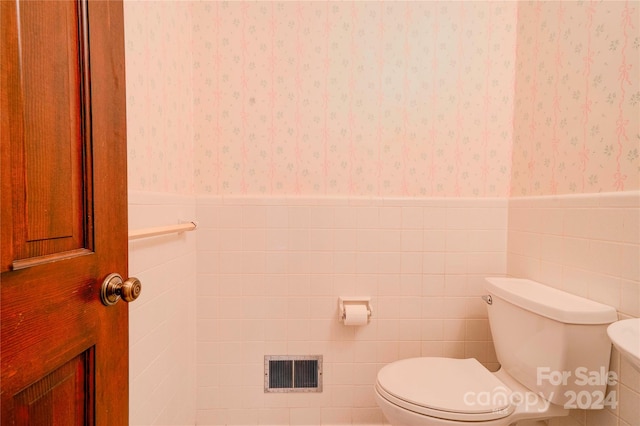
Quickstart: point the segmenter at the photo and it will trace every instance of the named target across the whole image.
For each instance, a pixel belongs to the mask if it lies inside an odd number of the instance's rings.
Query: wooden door
[[[1,316],[1,425],[125,425],[128,421],[128,320],[126,302],[107,307],[101,303],[100,290],[103,279],[111,272],[127,275],[127,229],[124,34],[121,1],[47,0],[1,0],[1,150],[0,154],[1,192],[0,312]]]

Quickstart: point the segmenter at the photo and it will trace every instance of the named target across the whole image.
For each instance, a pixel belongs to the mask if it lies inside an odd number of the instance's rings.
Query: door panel
[[[73,359],[16,395],[16,424],[21,425],[44,425],[50,423],[50,419],[55,419],[55,424],[80,426],[93,423],[92,401],[85,399],[85,395],[94,395],[94,390],[91,372],[94,368],[93,361],[93,348]]]
[[[100,285],[112,271],[127,276],[126,133],[124,79],[124,34],[121,1],[0,1],[2,142],[0,153],[1,249],[0,253],[1,377],[0,424],[42,424],[125,425],[128,421],[128,309],[124,302],[108,307],[100,302]]]
[[[19,17],[21,30],[20,49],[24,53],[19,56],[22,82],[22,109],[25,123],[30,123],[24,129],[24,154],[26,166],[25,184],[26,240],[32,242],[47,240],[51,244],[75,236],[75,242],[64,242],[72,248],[83,248],[83,216],[82,212],[83,196],[82,178],[84,143],[83,137],[82,90],[83,68],[81,52],[85,50],[82,41],[82,29],[86,21],[86,15],[75,2],[61,1],[48,4],[40,2],[25,2],[21,4]],[[29,257],[47,254],[47,246],[29,248],[20,256]],[[42,209],[43,204],[50,208]]]
[[[20,33],[12,55],[17,64],[18,74],[14,84],[9,87],[11,97],[16,100],[16,113],[21,119],[13,122],[13,133],[22,137],[12,138],[12,161],[8,164],[13,170],[13,185],[17,187],[13,201],[14,255],[12,266],[13,270],[76,255],[86,254],[91,248],[91,208],[93,204],[84,185],[83,172],[90,173],[91,135],[82,131],[91,128],[90,91],[85,89],[90,77],[86,54],[88,50],[86,43],[87,11],[83,4],[72,1],[43,2],[39,1],[21,2],[15,11]]]

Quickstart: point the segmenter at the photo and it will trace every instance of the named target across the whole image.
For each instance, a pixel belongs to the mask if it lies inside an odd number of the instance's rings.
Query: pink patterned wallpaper
[[[125,8],[130,189],[180,193],[399,196],[498,196],[631,190],[640,188],[639,3],[634,1],[596,2],[283,2],[125,2]]]
[[[516,24],[516,3],[510,2],[201,2],[192,4],[194,84],[195,191],[202,194],[253,194],[483,197],[508,195],[511,169]]]
[[[193,162],[194,151],[193,132],[193,94],[191,42],[191,13],[186,3],[167,1],[124,1],[127,110],[128,164],[129,189],[188,194],[194,191]]]
[[[558,2],[523,2],[518,5],[518,34],[512,184],[512,195],[531,195],[633,190],[640,188],[640,34],[639,3],[635,1],[598,1]]]

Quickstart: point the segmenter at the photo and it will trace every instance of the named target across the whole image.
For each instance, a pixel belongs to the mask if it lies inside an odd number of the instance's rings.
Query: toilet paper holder
[[[370,297],[363,297],[365,296],[357,297],[345,297],[341,296],[338,298],[339,310],[339,320],[343,322],[346,318],[345,305],[365,305],[367,310],[367,319],[370,320],[372,313],[371,303]]]

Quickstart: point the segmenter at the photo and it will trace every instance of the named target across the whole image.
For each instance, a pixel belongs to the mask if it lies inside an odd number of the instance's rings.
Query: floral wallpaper
[[[557,194],[631,190],[640,189],[640,4],[636,1],[601,1],[555,2],[523,2],[518,4],[518,35],[514,124],[512,195]]]
[[[129,164],[129,188],[149,191],[230,195],[239,194],[473,197],[614,191],[640,189],[639,8],[637,1],[521,2],[222,2],[126,1],[125,6]]]
[[[191,42],[191,13],[185,3],[170,1],[126,1],[124,3],[127,110],[128,164],[129,189],[174,193],[192,193],[194,189],[193,168],[193,92]]]
[[[508,195],[511,159],[517,3],[511,2],[375,2],[197,2],[192,4],[195,166],[195,192],[221,195],[238,194],[485,197]]]

